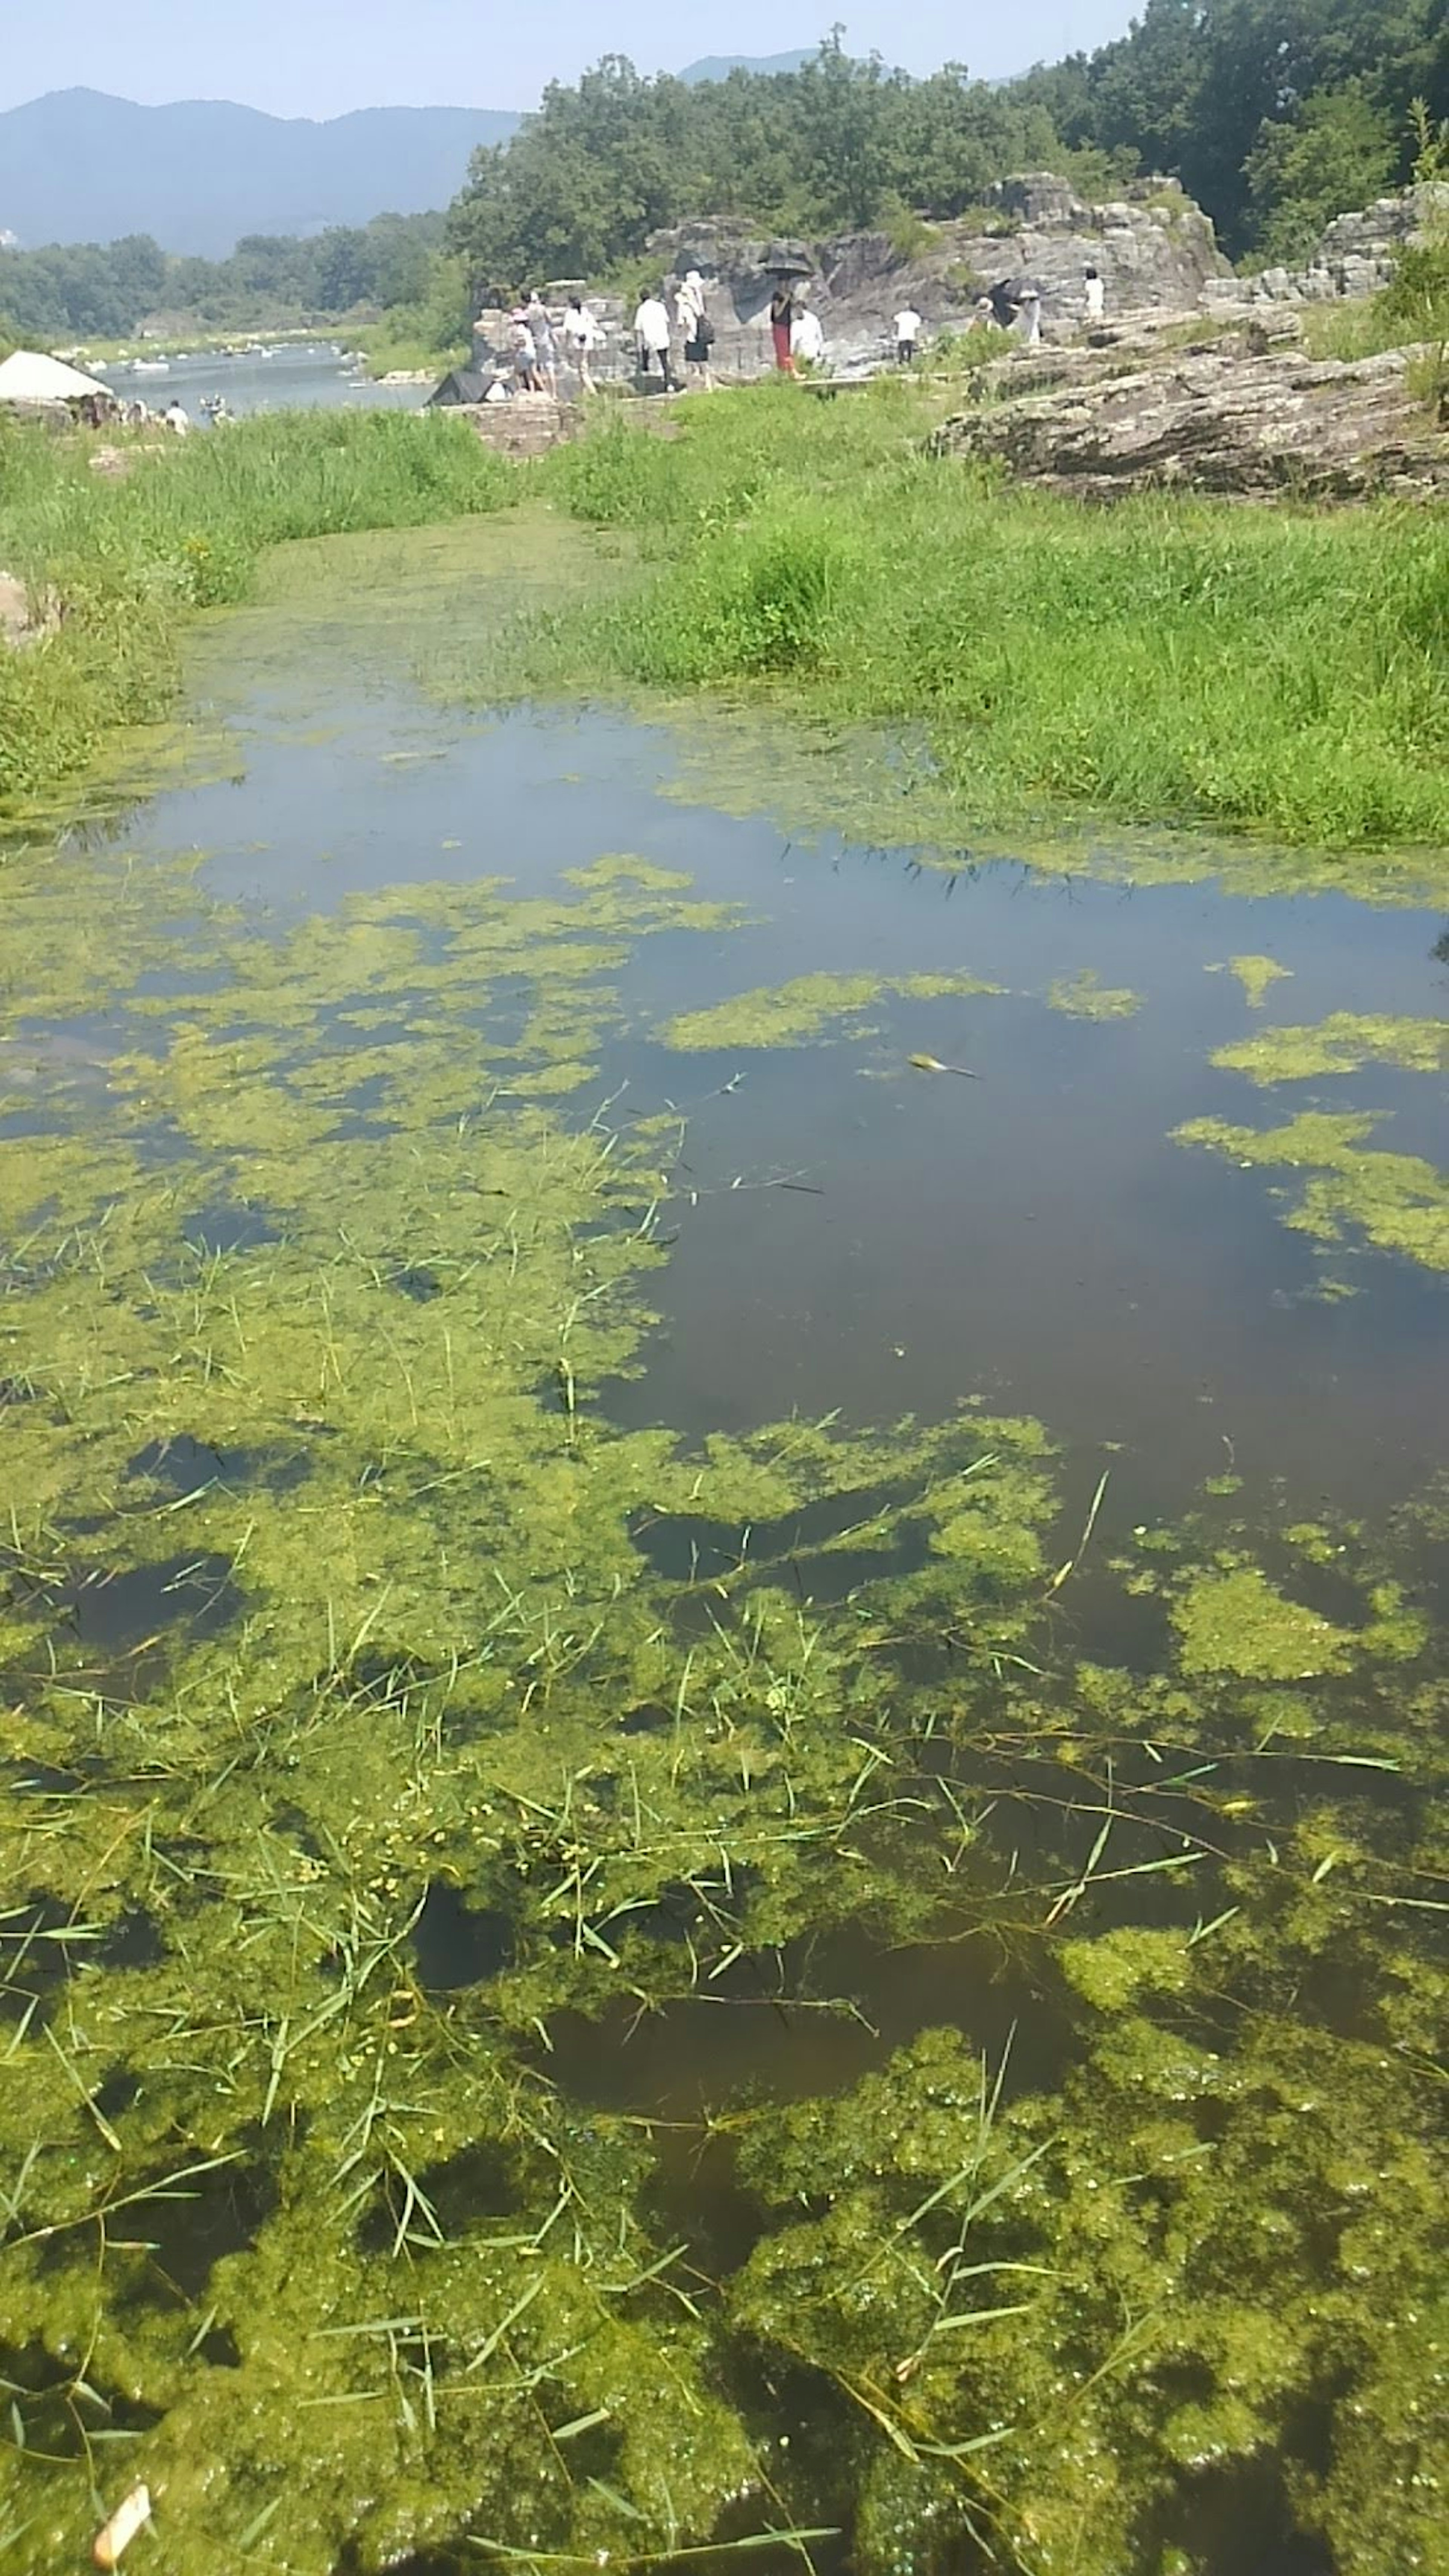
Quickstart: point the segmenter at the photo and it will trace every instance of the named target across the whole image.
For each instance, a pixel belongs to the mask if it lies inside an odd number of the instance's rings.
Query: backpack
[[[715,327],[708,315],[702,314],[695,325],[694,337],[696,344],[707,349],[714,345],[717,337]]]

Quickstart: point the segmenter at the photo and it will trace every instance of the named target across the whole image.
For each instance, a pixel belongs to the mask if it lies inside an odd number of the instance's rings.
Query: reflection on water
[[[1265,1180],[1184,1151],[1172,1130],[1203,1114],[1260,1125],[1307,1104],[1385,1112],[1397,1152],[1436,1153],[1434,1085],[1384,1067],[1266,1095],[1209,1062],[1214,1050],[1279,1022],[1313,1022],[1336,1010],[1434,1017],[1445,1005],[1438,916],[1325,895],[1243,900],[1200,885],[1127,888],[996,862],[957,880],[833,839],[803,847],[769,824],[659,797],[679,776],[670,735],[603,713],[517,712],[462,725],[397,689],[380,699],[312,701],[303,739],[277,738],[280,700],[254,711],[244,782],[172,795],[147,816],[141,847],[202,854],[201,883],[278,924],[387,884],[504,878],[520,893],[567,888],[567,872],[614,848],[690,874],[696,893],[742,904],[746,927],[640,943],[621,981],[625,1031],[604,1053],[596,1091],[629,1117],[677,1103],[690,1122],[683,1192],[671,1208],[672,1255],[646,1374],[610,1399],[623,1418],[700,1430],[843,1406],[857,1422],[942,1413],[967,1394],[1030,1411],[1114,1470],[1108,1527],[1173,1514],[1207,1478],[1233,1472],[1260,1498],[1280,1484],[1300,1511],[1328,1502],[1380,1513],[1434,1474],[1449,1445],[1449,1376],[1433,1362],[1445,1321],[1444,1282],[1411,1264],[1322,1248],[1284,1226]],[[659,1035],[677,1015],[808,973],[886,977],[932,971],[1000,986],[994,995],[878,1004],[802,1047],[674,1054]],[[1141,997],[1132,1017],[1083,1019],[1049,1005],[1053,989],[1085,975]],[[1255,1011],[1228,960],[1266,954],[1285,971]],[[972,1065],[980,1083],[923,1079],[908,1062],[919,1051]]]

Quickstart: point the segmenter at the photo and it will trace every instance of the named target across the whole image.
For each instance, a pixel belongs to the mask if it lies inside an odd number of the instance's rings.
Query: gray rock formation
[[[1438,183],[1419,186],[1380,200],[1363,210],[1341,214],[1329,225],[1311,259],[1303,268],[1270,267],[1250,275],[1207,280],[1203,295],[1211,306],[1238,306],[1265,303],[1318,303],[1371,296],[1389,284],[1398,257],[1406,244],[1421,239],[1429,224],[1449,222],[1449,185]]]
[[[1309,362],[1291,348],[1256,354],[1252,338],[1176,354],[1132,372],[1090,376],[1087,352],[1057,362],[1059,380],[1044,390],[1035,369],[1033,388],[951,419],[932,443],[936,454],[1000,461],[1017,477],[1095,499],[1156,487],[1218,493],[1351,500],[1385,492],[1415,499],[1449,491],[1449,453],[1422,405],[1411,398],[1405,375],[1412,353],[1391,352],[1359,362]]]
[[[1031,171],[999,183],[991,223],[970,219],[935,227],[923,249],[905,257],[882,233],[855,233],[806,244],[815,271],[808,290],[824,326],[831,365],[841,373],[861,372],[890,355],[892,315],[907,301],[919,308],[932,335],[965,326],[979,293],[1003,277],[1028,274],[1042,287],[1044,333],[1049,338],[1074,332],[1086,315],[1085,271],[1092,264],[1104,279],[1108,313],[1127,307],[1180,313],[1198,308],[1207,282],[1225,271],[1209,220],[1171,181],[1144,180],[1107,205],[1089,205],[1057,174]],[[693,266],[709,286],[718,369],[725,375],[758,375],[771,364],[767,311],[771,287],[767,243],[724,219],[702,218],[651,236],[648,250],[671,287]]]

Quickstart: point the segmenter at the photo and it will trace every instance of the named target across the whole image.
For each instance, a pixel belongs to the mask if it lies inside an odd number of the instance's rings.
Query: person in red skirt
[[[792,351],[792,333],[795,316],[795,304],[792,284],[789,278],[782,277],[777,280],[770,302],[770,320],[777,371],[793,376],[797,372]]]

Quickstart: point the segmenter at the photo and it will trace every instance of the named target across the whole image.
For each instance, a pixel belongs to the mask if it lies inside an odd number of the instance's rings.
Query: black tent
[[[475,369],[457,368],[446,375],[428,398],[427,408],[481,404],[485,398],[491,380]]]

